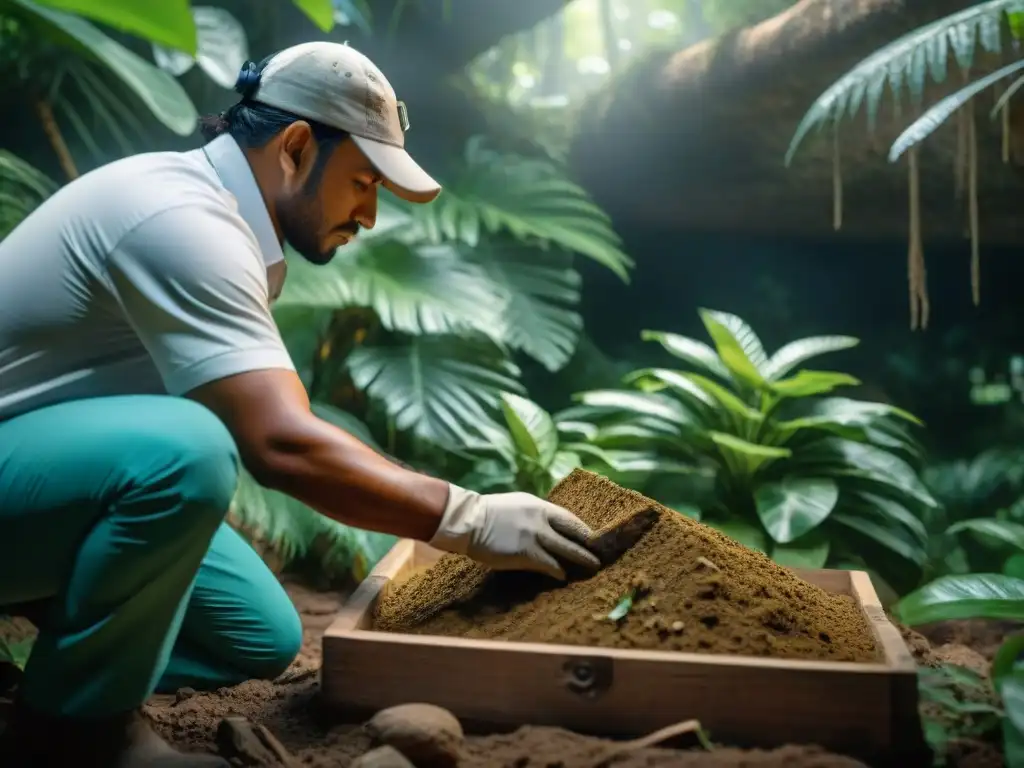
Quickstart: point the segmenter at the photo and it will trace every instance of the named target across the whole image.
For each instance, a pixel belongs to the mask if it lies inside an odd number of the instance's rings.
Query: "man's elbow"
[[[246,469],[256,482],[265,488],[285,492],[295,487],[303,477],[310,474],[316,452],[316,447],[307,435],[290,430],[286,432],[267,435],[262,435],[257,439],[250,439],[238,448]]]

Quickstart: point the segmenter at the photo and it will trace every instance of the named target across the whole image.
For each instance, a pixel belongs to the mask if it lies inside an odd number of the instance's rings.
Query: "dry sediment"
[[[448,555],[385,594],[377,606],[375,621],[377,629],[431,635],[641,649],[649,649],[873,663],[881,658],[868,625],[852,598],[831,594],[802,580],[761,553],[749,549],[705,526],[594,474],[577,469],[551,492],[550,500],[574,512],[597,531],[654,507],[659,519],[630,551],[589,579],[559,583],[535,574],[492,572],[465,557]],[[608,616],[629,595],[633,604],[620,620]]]

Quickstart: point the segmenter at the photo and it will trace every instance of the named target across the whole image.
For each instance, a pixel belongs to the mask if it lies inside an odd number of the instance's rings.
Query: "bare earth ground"
[[[218,745],[217,726],[225,716],[242,716],[269,729],[302,766],[344,768],[372,745],[360,725],[338,725],[317,704],[320,637],[341,605],[342,594],[316,592],[291,581],[287,589],[301,614],[305,629],[305,642],[299,656],[286,674],[274,682],[255,681],[210,693],[182,690],[175,696],[156,696],[145,708],[161,734],[186,751],[233,753],[222,743]],[[710,753],[698,750],[647,749],[609,760],[606,742],[557,729],[525,726],[513,734],[469,737],[461,766],[476,768],[653,768],[664,766],[719,768],[857,768],[863,764],[848,758],[829,754],[814,747],[791,746],[768,752],[746,751],[722,748]],[[946,661],[985,671],[998,644],[1009,628],[1005,623],[960,621],[925,628],[924,635],[908,632],[907,638],[918,660],[925,665]],[[998,749],[994,745],[967,741],[953,747],[950,768],[996,768],[1004,765]],[[22,635],[30,627],[22,623],[0,627],[0,634]],[[238,765],[284,766],[283,762],[254,763],[236,756],[232,762]]]

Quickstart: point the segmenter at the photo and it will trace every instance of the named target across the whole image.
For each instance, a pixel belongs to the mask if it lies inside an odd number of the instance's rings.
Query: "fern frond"
[[[785,156],[785,164],[789,165],[799,145],[813,128],[819,128],[829,120],[839,122],[845,114],[854,117],[861,105],[865,105],[869,127],[874,128],[882,95],[887,85],[897,100],[906,85],[913,100],[919,103],[928,75],[938,84],[946,79],[950,50],[961,69],[966,70],[972,65],[978,43],[986,51],[997,54],[1001,49],[1001,31],[1004,16],[1024,12],[1024,0],[988,0],[914,30],[868,56],[822,93],[804,116],[795,133]]]
[[[468,142],[463,172],[449,185],[434,204],[412,208],[428,240],[432,242],[459,241],[476,248],[483,233],[506,233],[521,242],[563,248],[588,257],[607,267],[626,282],[633,262],[621,247],[621,241],[603,210],[593,202],[585,191],[567,178],[553,162],[496,152],[485,147],[480,137],[475,137]]]
[[[888,158],[890,163],[894,163],[908,150],[921,142],[930,135],[952,115],[975,96],[1003,78],[1024,68],[1024,60],[1019,60],[973,82],[943,99],[931,107],[900,134],[891,147]]]
[[[57,190],[58,186],[56,182],[27,162],[12,153],[0,149],[0,240],[4,237],[39,205]]]

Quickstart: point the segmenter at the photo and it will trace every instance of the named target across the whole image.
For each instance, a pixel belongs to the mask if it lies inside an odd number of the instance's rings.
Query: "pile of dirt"
[[[577,469],[553,490],[549,499],[575,513],[597,531],[615,525],[653,508],[658,512],[656,522],[629,551],[592,577],[563,583],[530,573],[491,571],[465,557],[447,554],[431,567],[388,591],[378,603],[374,620],[376,629],[418,634],[616,647],[875,663],[881,656],[865,618],[851,597],[830,594],[796,577],[792,572],[713,530],[593,473]],[[612,613],[627,597],[633,601],[620,619]]]
[[[370,736],[360,724],[339,723],[336,716],[320,708],[318,693],[321,635],[339,610],[345,595],[317,592],[295,582],[286,582],[286,588],[302,617],[306,637],[300,656],[284,676],[273,682],[254,681],[212,692],[181,691],[177,696],[154,696],[145,711],[160,732],[181,750],[225,753],[215,736],[223,717],[242,716],[271,730],[295,758],[295,762],[309,768],[345,768],[372,747]],[[859,762],[809,746],[789,746],[769,751],[748,751],[720,747],[709,753],[702,750],[646,749],[606,761],[610,742],[557,729],[525,726],[510,734],[467,737],[461,768],[543,768],[554,765],[564,768],[650,768],[691,766],[709,768],[864,768]],[[947,753],[947,768],[996,768],[1002,764],[1000,750],[993,745],[960,739]],[[923,636],[908,630],[906,637],[919,663],[931,665],[967,657],[970,651],[964,646],[942,646],[932,649],[928,641],[933,634],[941,641],[948,630],[942,625]],[[965,643],[976,647],[975,636],[987,636],[990,623],[977,621],[965,628],[974,634],[962,638]],[[32,630],[26,625],[15,627],[0,621],[0,635],[6,626],[15,640]]]

